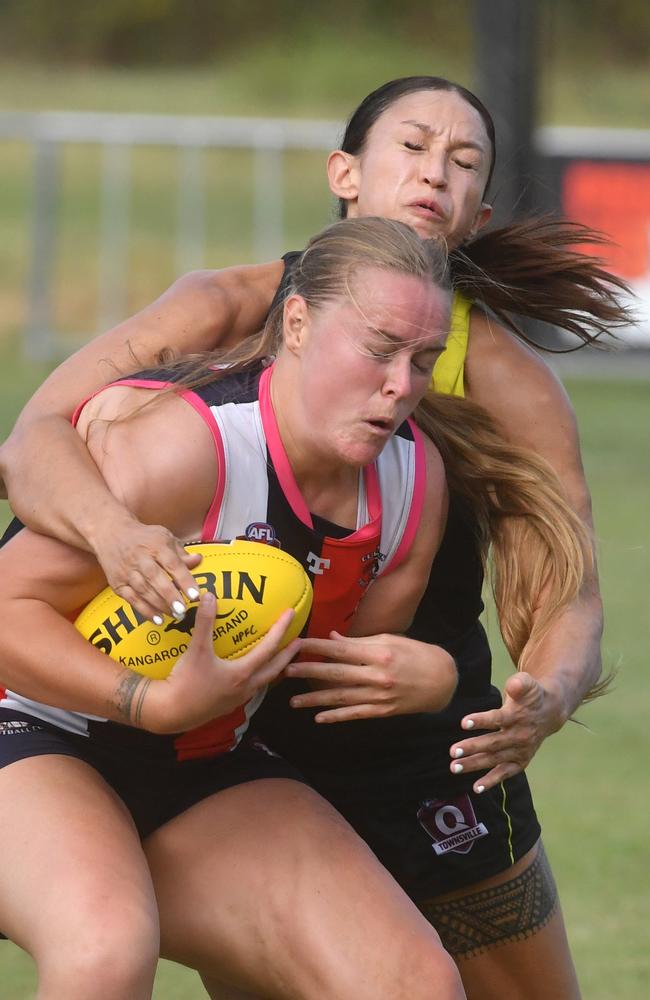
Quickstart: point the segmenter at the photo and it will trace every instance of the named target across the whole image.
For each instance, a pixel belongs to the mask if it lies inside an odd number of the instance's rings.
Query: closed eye
[[[465,170],[478,170],[478,165],[472,162],[462,160],[456,157],[453,162],[460,167]]]
[[[423,144],[418,143],[409,141],[405,141],[403,144],[406,148],[412,151],[424,151],[425,147]]]
[[[429,375],[433,369],[435,358],[431,358],[428,362],[424,361],[418,361],[415,359],[413,359],[412,364],[418,373],[425,375]]]
[[[438,348],[429,349],[424,353],[414,355],[411,362],[413,367],[421,374],[429,375],[437,359],[444,350],[443,345]]]
[[[373,358],[380,360],[388,360],[392,357],[395,352],[394,349],[384,350],[379,349],[367,348],[368,354]]]

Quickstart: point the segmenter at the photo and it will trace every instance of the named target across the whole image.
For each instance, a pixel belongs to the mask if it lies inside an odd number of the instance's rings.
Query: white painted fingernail
[[[457,759],[463,757],[464,755],[464,751],[462,748],[458,747],[453,752],[453,757]]]
[[[171,605],[173,613],[178,617],[184,617],[186,609],[184,604],[180,601],[176,600]]]
[[[476,793],[478,794],[482,794],[485,790],[485,786],[483,785],[478,785],[476,788]]]
[[[453,764],[451,769],[453,774],[458,774],[462,773],[464,769],[462,764],[458,763],[454,764]]]
[[[473,719],[468,719],[463,722],[463,728],[468,729],[473,729],[475,724]]]
[[[198,589],[194,587],[187,588],[187,594],[191,601],[195,601],[199,599],[200,594]]]
[[[152,616],[152,619],[153,623],[159,626],[162,625],[164,620],[162,616],[156,614]]]

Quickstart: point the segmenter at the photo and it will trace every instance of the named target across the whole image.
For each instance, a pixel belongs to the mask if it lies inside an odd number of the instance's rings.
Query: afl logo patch
[[[451,852],[468,854],[476,840],[489,834],[484,822],[478,823],[469,795],[465,794],[450,800],[424,800],[417,811],[417,818],[420,824],[433,841],[432,847],[438,856]]]
[[[253,522],[247,526],[243,535],[238,537],[249,540],[280,547],[280,543],[276,536],[273,526],[264,522]]]

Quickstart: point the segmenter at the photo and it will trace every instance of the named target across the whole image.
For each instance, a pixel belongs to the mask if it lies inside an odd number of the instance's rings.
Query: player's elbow
[[[20,429],[14,428],[10,435],[0,446],[0,475],[5,487],[7,498],[9,495],[9,484],[15,476],[20,467],[20,458],[23,450],[19,447]]]

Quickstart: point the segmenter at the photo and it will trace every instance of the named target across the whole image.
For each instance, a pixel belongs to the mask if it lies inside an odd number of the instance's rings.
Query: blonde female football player
[[[3,604],[0,721],[0,793],[5,804],[0,829],[0,928],[38,963],[39,998],[145,998],[150,996],[160,941],[156,883],[179,904],[204,913],[204,926],[183,939],[164,925],[182,960],[233,985],[271,997],[463,997],[459,976],[433,930],[345,822],[280,759],[240,740],[255,703],[296,652],[296,642],[277,652],[288,618],[284,614],[256,649],[234,662],[218,661],[213,652],[214,598],[202,598],[190,647],[166,680],[150,680],[107,658],[79,636],[69,619],[104,583],[101,568],[90,555],[25,529],[0,551],[0,593]],[[434,447],[406,419],[426,389],[435,358],[443,346],[450,314],[444,249],[424,244],[408,227],[384,220],[349,220],[324,231],[303,254],[295,287],[251,359],[216,369],[214,354],[194,366],[152,371],[108,387],[82,407],[76,424],[108,484],[138,518],[163,523],[179,537],[208,539],[243,533],[250,522],[267,522],[287,550],[309,568],[315,553],[327,553],[327,586],[316,590],[311,622],[337,620],[339,627],[377,631],[379,616],[397,630],[406,627],[420,597],[444,519],[446,496],[441,462]],[[449,701],[455,685],[454,660],[440,649],[438,707]],[[159,856],[178,839],[194,861],[173,871]],[[150,871],[139,838],[153,841]],[[156,846],[155,831],[164,827],[170,835]],[[354,903],[347,891],[358,880]]]
[[[490,683],[489,650],[478,619],[482,570],[473,525],[472,488],[464,498],[462,481],[452,499],[448,530],[411,635],[452,648],[462,674],[458,694],[446,716],[429,717],[427,650],[398,637],[367,644],[340,641],[310,649],[338,661],[335,668],[302,664],[298,670],[329,682],[324,694],[297,692],[295,706],[318,705],[323,721],[376,717],[371,724],[354,721],[340,729],[301,723],[298,709],[265,719],[265,730],[361,830],[370,844],[442,931],[469,988],[485,998],[504,994],[574,996],[576,988],[553,884],[538,844],[539,830],[522,772],[547,735],[560,728],[598,678],[601,613],[595,581],[545,630],[545,605],[533,603],[528,621],[503,618],[513,656],[527,667],[508,680],[503,706]],[[494,129],[488,112],[470,91],[437,77],[395,80],[369,95],[351,118],[342,147],[328,161],[329,184],[349,217],[375,212],[406,221],[422,235],[445,234],[456,271],[469,288],[478,268],[497,278],[474,290],[505,322],[507,309],[551,321],[581,333],[587,315],[597,332],[626,318],[615,298],[616,281],[568,247],[585,235],[567,226],[534,222],[482,237],[477,235],[490,217],[486,194],[494,158]],[[36,526],[95,552],[112,583],[148,615],[168,607],[191,585],[187,558],[163,529],[139,524],[106,491],[76,438],[64,429],[79,385],[90,391],[110,373],[104,359],[128,371],[134,354],[148,364],[156,356],[236,343],[259,327],[283,273],[282,263],[201,273],[183,278],[153,306],[88,347],[54,374],[28,407],[2,456],[14,507]],[[510,443],[532,448],[556,469],[576,510],[589,527],[590,515],[573,414],[563,391],[541,360],[514,335],[468,299],[457,295],[448,347],[434,368],[434,387],[483,404]],[[455,809],[456,822],[487,829],[466,852],[432,850],[444,837],[435,820],[435,803]],[[520,566],[525,591],[528,553],[514,534],[502,546]],[[556,979],[536,974],[553,954]],[[69,483],[77,479],[87,486],[69,499]],[[540,903],[533,910],[517,905],[532,894]],[[488,914],[505,907],[496,929]],[[509,458],[514,472],[520,457],[515,447]],[[486,470],[479,466],[473,486],[478,488]],[[447,933],[450,927],[465,927],[463,935]],[[423,776],[421,785],[407,777],[410,772]]]

